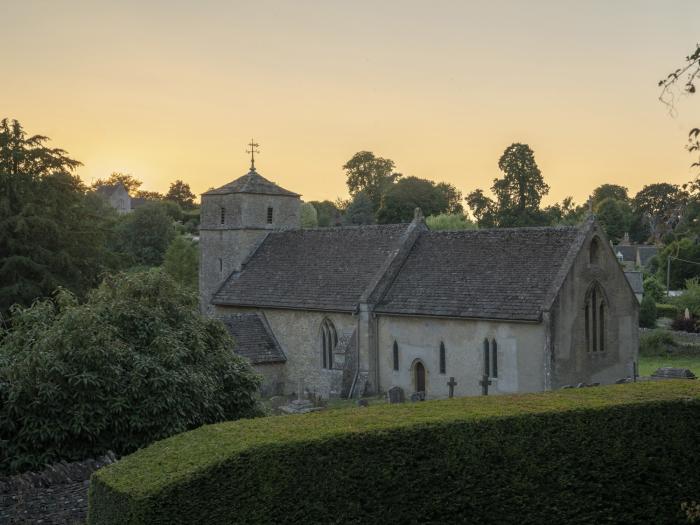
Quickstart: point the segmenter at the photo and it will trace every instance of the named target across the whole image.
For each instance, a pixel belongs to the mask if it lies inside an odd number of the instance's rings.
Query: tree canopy
[[[344,225],[366,225],[375,223],[375,216],[373,204],[366,192],[360,191],[354,197],[347,207],[343,219]]]
[[[189,185],[181,180],[177,180],[171,184],[167,193],[164,198],[169,201],[175,202],[183,209],[191,209],[195,207],[195,203],[196,195],[191,190]]]
[[[94,189],[104,186],[112,186],[120,183],[123,184],[130,196],[135,196],[143,183],[132,175],[119,172],[114,172],[106,179],[99,179],[92,183],[91,187]]]
[[[89,194],[80,180],[73,172],[81,163],[71,158],[63,149],[48,147],[48,137],[40,135],[28,136],[19,122],[3,119],[0,123],[0,254],[0,315],[6,313],[11,305],[16,303],[27,306],[37,297],[49,296],[59,285],[81,295],[98,283],[100,274],[111,267],[112,260],[106,249],[106,242],[117,214],[100,199]]]
[[[179,211],[179,207],[174,203],[159,203],[153,202],[138,208],[131,213],[120,217],[119,222],[116,226],[116,232],[114,244],[115,249],[130,256],[134,264],[150,266],[158,266],[162,263],[167,249],[176,234],[173,222],[172,212]],[[176,209],[167,204],[172,204]]]
[[[382,199],[382,204],[377,213],[377,222],[382,223],[394,223],[409,222],[413,219],[415,208],[421,208],[424,215],[434,215],[448,212],[450,207],[449,194],[444,189],[449,186],[454,189],[451,185],[444,184],[440,187],[431,181],[414,177],[405,177],[390,187]]]
[[[347,186],[352,197],[363,191],[373,204],[373,211],[378,210],[381,204],[382,197],[389,187],[400,178],[401,174],[394,171],[395,165],[392,160],[379,157],[368,151],[360,151],[342,166],[346,173]]]

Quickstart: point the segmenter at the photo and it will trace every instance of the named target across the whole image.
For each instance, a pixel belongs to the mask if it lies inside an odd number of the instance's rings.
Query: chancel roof
[[[298,194],[282,188],[274,183],[263,177],[253,168],[246,174],[219,188],[210,190],[204,193],[205,195],[244,193],[275,195],[300,196]]]
[[[286,362],[286,357],[264,319],[257,313],[233,313],[220,318],[236,341],[234,352],[250,360],[252,364]]]
[[[376,308],[377,312],[412,315],[436,315],[452,317],[535,321],[539,319],[547,299],[564,267],[568,268],[571,260],[571,250],[581,230],[575,227],[548,227],[542,228],[492,229],[468,231],[428,231],[420,235],[394,281]]]

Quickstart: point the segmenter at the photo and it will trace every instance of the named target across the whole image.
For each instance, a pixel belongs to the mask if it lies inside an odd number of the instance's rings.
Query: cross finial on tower
[[[254,141],[251,137],[251,142],[247,145],[251,148],[248,150],[246,150],[246,152],[251,154],[251,166],[250,170],[254,172],[255,171],[254,158],[255,153],[260,153],[258,149],[259,144],[254,142]]]

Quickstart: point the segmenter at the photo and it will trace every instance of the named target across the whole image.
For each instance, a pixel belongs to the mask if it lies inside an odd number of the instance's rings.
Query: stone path
[[[0,478],[0,524],[10,524],[74,525],[85,523],[87,514],[89,478],[92,473],[103,466],[115,462],[116,458],[112,452],[100,458],[71,463],[62,462],[48,467],[41,472],[27,473],[6,478]]]

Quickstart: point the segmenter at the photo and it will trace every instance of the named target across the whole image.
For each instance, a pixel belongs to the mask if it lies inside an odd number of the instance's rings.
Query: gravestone
[[[390,388],[387,392],[387,397],[390,404],[400,403],[404,402],[404,393],[402,388],[398,386],[395,386]]]
[[[413,402],[424,401],[426,397],[425,393],[424,391],[420,391],[418,392],[414,392],[411,396],[410,400]]]
[[[448,393],[449,398],[453,398],[454,396],[454,388],[457,384],[457,383],[454,378],[455,377],[450,377],[450,379],[447,383],[447,385],[449,389],[449,395]]]
[[[696,379],[695,374],[690,370],[686,368],[663,367],[656,370],[652,375],[652,379]]]

